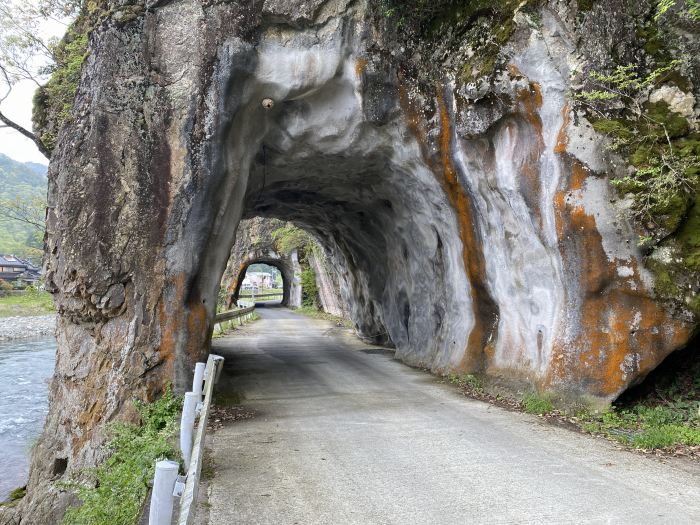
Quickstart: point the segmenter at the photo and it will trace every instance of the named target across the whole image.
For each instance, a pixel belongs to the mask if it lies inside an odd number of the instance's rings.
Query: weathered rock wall
[[[338,273],[323,254],[314,254],[309,257],[309,263],[314,273],[322,310],[338,317],[347,317],[347,308],[341,294]]]
[[[692,310],[660,300],[654,292],[655,275],[646,270],[633,221],[607,179],[620,171],[583,114],[574,111],[569,95],[581,66],[599,59],[635,31],[626,9],[604,19],[611,38],[587,46],[577,2],[551,0],[525,14],[514,7],[495,46],[504,67],[492,69],[487,84],[456,75],[452,62],[480,55],[465,42],[459,53],[398,37],[392,26],[364,1],[332,0],[207,3],[181,0],[149,3],[137,10],[114,4],[92,33],[70,124],[61,131],[49,171],[47,278],[59,311],[57,362],[45,431],[34,451],[28,497],[18,507],[24,523],[55,523],[72,496],[55,483],[100,460],[105,422],[134,417],[131,399],[155,397],[169,380],[180,389],[188,383],[191,364],[206,355],[219,286],[242,218],[266,217],[292,221],[314,233],[339,272],[339,286],[359,332],[371,340],[394,343],[399,359],[437,371],[476,372],[608,402],[688,340],[698,321]],[[692,274],[684,293],[698,293]]]

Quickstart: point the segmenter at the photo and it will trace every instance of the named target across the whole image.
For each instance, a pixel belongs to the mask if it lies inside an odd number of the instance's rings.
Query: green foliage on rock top
[[[74,99],[77,91],[83,64],[87,56],[88,42],[88,32],[90,28],[89,16],[81,14],[71,25],[62,39],[52,46],[51,50],[55,61],[54,65],[49,72],[51,76],[47,83],[38,89],[34,95],[32,120],[35,131],[46,147],[51,151],[55,146],[57,136],[64,123],[70,118]]]
[[[277,249],[282,253],[287,255],[294,250],[303,250],[312,243],[314,242],[314,239],[304,230],[295,226],[292,223],[288,223],[282,227],[277,229],[272,232],[272,237],[276,244]]]
[[[462,81],[468,82],[491,75],[498,67],[500,53],[505,43],[509,40],[515,29],[514,14],[520,9],[525,9],[540,3],[536,0],[474,0],[467,2],[456,0],[439,0],[431,2],[424,0],[413,0],[406,2],[399,0],[382,0],[380,4],[382,14],[389,19],[395,21],[398,31],[406,35],[411,35],[428,42],[439,42],[451,49],[453,53],[461,54],[466,42],[471,51],[460,58],[464,60],[460,77]],[[444,39],[449,34],[447,43]]]
[[[138,19],[145,10],[145,6],[135,3],[127,3],[108,10],[104,1],[90,0],[83,3],[79,14],[69,27],[62,39],[51,46],[51,52],[54,63],[45,73],[51,74],[49,81],[37,90],[34,97],[32,119],[35,132],[49,150],[53,150],[59,133],[65,123],[72,118],[72,110],[80,79],[83,65],[89,53],[89,36],[94,27],[110,18],[114,24],[123,25]]]
[[[179,451],[175,445],[174,434],[182,406],[182,398],[174,395],[168,387],[162,397],[153,403],[135,402],[141,419],[140,425],[117,423],[110,427],[111,438],[106,446],[110,454],[106,461],[94,470],[92,483],[77,486],[78,496],[82,502],[81,506],[69,509],[63,520],[63,525],[134,525],[138,519],[144,501],[148,491],[147,483],[153,478],[156,460],[165,459],[179,459]]]

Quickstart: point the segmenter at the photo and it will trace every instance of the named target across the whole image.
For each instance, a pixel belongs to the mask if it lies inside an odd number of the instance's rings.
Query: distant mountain
[[[9,201],[35,202],[45,199],[47,188],[47,166],[31,162],[24,163],[16,161],[5,155],[0,154],[0,254],[11,254],[22,257],[30,258],[34,262],[41,258],[41,253],[43,242],[43,235],[31,226],[19,221],[8,220],[2,212],[2,203]]]

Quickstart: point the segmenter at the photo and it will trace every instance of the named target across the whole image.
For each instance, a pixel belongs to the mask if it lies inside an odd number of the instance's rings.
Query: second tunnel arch
[[[240,296],[241,288],[246,273],[250,267],[256,264],[264,264],[277,268],[280,272],[282,276],[283,288],[283,297],[280,305],[295,308],[301,306],[301,292],[297,256],[295,252],[283,257],[275,257],[270,255],[257,257],[253,256],[241,265],[233,278],[228,285],[226,291],[226,304],[227,308],[231,308],[235,306]]]

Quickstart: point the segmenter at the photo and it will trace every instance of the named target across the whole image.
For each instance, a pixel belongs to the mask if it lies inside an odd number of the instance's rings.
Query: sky
[[[15,85],[11,94],[2,104],[1,108],[4,114],[27,129],[31,130],[32,99],[37,85],[30,81],[23,81]],[[33,142],[14,130],[0,127],[0,152],[15,160],[22,162],[37,162],[45,165],[49,162],[38,150]],[[67,26],[58,22],[48,22],[42,26],[40,33],[42,37],[47,38],[54,36],[62,36]]]

